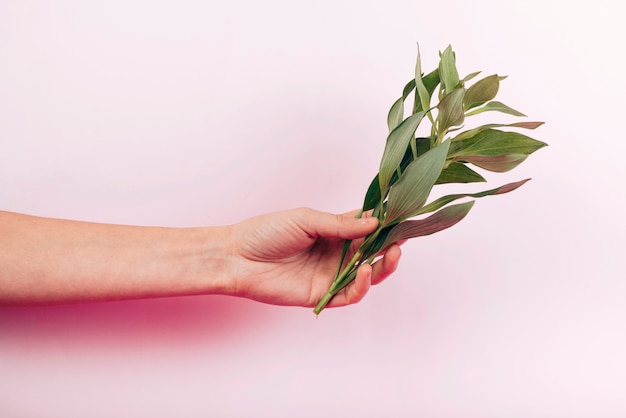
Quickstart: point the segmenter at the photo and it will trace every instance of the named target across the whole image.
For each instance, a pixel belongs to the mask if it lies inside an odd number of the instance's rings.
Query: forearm
[[[0,211],[0,303],[50,303],[216,293],[230,294],[231,284],[227,227],[195,228],[173,228],[112,225],[41,218]]]

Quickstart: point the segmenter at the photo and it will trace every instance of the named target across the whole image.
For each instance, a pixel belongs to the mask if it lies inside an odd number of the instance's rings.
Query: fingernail
[[[358,218],[357,221],[358,224],[366,225],[376,223],[378,222],[378,219],[375,217],[368,217],[366,218]]]

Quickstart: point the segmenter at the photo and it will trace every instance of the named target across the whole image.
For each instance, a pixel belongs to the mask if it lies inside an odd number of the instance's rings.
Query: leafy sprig
[[[358,266],[373,263],[382,250],[396,242],[436,233],[454,225],[463,219],[474,205],[474,200],[451,204],[460,199],[473,199],[507,193],[523,185],[527,179],[476,193],[450,194],[427,203],[433,187],[440,184],[486,182],[485,178],[469,165],[497,173],[506,172],[518,166],[531,154],[547,144],[510,129],[536,129],[544,122],[491,123],[462,131],[466,118],[486,112],[498,112],[518,117],[526,115],[494,99],[505,76],[492,74],[470,84],[481,72],[474,72],[460,79],[456,64],[456,55],[450,45],[440,55],[439,67],[427,74],[422,73],[420,52],[418,47],[415,75],[405,86],[400,97],[393,103],[387,116],[388,134],[378,172],[367,190],[359,217],[368,212],[379,219],[379,227],[365,238],[350,260],[346,260],[351,243],[348,239],[344,244],[341,260],[332,284],[314,309],[314,314],[319,314],[333,297],[355,279]],[[424,121],[430,122],[430,135],[419,138],[415,133]],[[404,118],[407,101],[412,97],[413,101],[411,114]]]

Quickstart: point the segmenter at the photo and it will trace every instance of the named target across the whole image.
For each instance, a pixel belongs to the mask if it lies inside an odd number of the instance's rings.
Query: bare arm
[[[145,227],[103,224],[44,218],[0,211],[0,303],[22,304],[70,302],[201,294],[222,294],[245,297],[267,303],[286,305],[313,306],[329,285],[339,258],[343,238],[357,239],[374,230],[377,224],[376,220],[357,220],[349,215],[333,215],[307,209],[297,209],[256,217],[231,226],[187,228]],[[395,246],[388,250],[384,258],[372,266],[363,266],[356,281],[335,298],[331,306],[341,306],[356,302],[364,296],[371,284],[380,282],[395,270],[400,256],[399,249]]]
[[[40,303],[130,298],[226,292],[228,285],[225,278],[227,251],[222,247],[224,228],[172,228],[125,226],[42,218],[7,212],[0,212],[0,303]],[[214,267],[208,272],[203,269],[207,263]]]

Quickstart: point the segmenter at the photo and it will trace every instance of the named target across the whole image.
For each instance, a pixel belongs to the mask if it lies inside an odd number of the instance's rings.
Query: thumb
[[[378,219],[375,217],[354,218],[354,213],[350,214],[333,214],[311,210],[304,216],[303,223],[307,232],[315,236],[319,236],[329,238],[354,239],[362,237],[374,231],[378,224]]]

